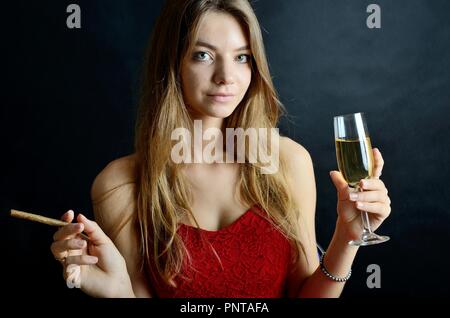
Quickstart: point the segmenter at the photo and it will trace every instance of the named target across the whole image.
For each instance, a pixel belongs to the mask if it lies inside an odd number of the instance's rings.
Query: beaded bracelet
[[[323,264],[324,257],[326,253],[325,252],[321,255],[320,260],[320,268],[323,273],[329,278],[334,281],[339,282],[346,282],[350,277],[352,273],[352,270],[350,269],[349,273],[344,277],[343,278],[334,276],[335,275],[330,274]]]

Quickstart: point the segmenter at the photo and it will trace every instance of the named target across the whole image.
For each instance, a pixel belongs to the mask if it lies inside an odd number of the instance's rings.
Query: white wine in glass
[[[357,191],[363,191],[359,186],[360,179],[367,179],[373,176],[373,153],[364,113],[355,113],[353,114],[334,116],[334,124],[336,155],[339,170],[351,188]],[[361,213],[363,229],[360,239],[350,241],[349,244],[356,246],[362,246],[378,244],[389,240],[389,236],[381,236],[372,232],[367,212],[363,211]]]

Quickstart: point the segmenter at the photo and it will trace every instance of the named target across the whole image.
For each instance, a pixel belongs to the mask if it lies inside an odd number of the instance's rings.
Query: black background
[[[417,0],[377,1],[381,8],[381,29],[370,29],[366,27],[367,7],[372,1],[340,0],[278,1],[260,0],[253,3],[263,31],[266,48],[274,82],[290,116],[281,122],[281,131],[306,147],[314,160],[318,196],[316,225],[318,242],[325,247],[331,238],[336,217],[336,192],[327,172],[336,168],[332,119],[334,115],[360,111],[366,113],[373,145],[381,150],[386,162],[382,178],[387,185],[392,201],[392,215],[377,232],[391,236],[391,241],[382,245],[361,248],[354,264],[354,274],[344,290],[343,297],[425,296],[449,296],[448,254],[450,221],[448,209],[449,152],[448,148],[450,87],[450,2],[445,0]],[[2,287],[13,297],[70,297],[74,299],[86,297],[81,292],[67,289],[61,275],[60,265],[54,260],[49,250],[54,229],[47,226],[8,218],[8,211],[12,208],[58,217],[69,209],[92,216],[89,193],[91,184],[98,172],[110,161],[133,152],[132,146],[139,73],[148,36],[162,5],[160,1],[77,1],[82,11],[82,29],[66,28],[66,8],[72,1],[17,1],[1,4],[5,28],[0,127],[2,134],[2,176],[0,180],[0,229],[4,244],[2,256]],[[368,264],[378,264],[381,268],[381,289],[369,289],[366,285]]]

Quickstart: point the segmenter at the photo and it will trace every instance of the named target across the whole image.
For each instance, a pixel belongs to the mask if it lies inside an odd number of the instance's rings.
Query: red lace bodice
[[[193,269],[187,265],[183,267],[182,274],[191,279],[186,280],[179,276],[175,280],[178,287],[174,288],[160,282],[152,281],[152,286],[157,297],[211,297],[234,298],[254,297],[263,298],[281,297],[285,296],[285,285],[289,267],[291,248],[291,244],[270,222],[260,215],[261,210],[255,205],[244,213],[240,218],[230,225],[217,231],[209,231],[182,224],[178,231],[191,256]],[[213,246],[220,259],[221,264],[211,248],[209,243]]]

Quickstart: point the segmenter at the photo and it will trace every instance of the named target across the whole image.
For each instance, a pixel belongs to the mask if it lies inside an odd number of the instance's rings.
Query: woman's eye
[[[244,54],[240,55],[239,55],[237,59],[238,59],[238,62],[243,63],[248,63],[250,60],[250,55]]]
[[[211,56],[206,52],[198,52],[194,54],[194,58],[199,61],[207,61],[211,59]]]

